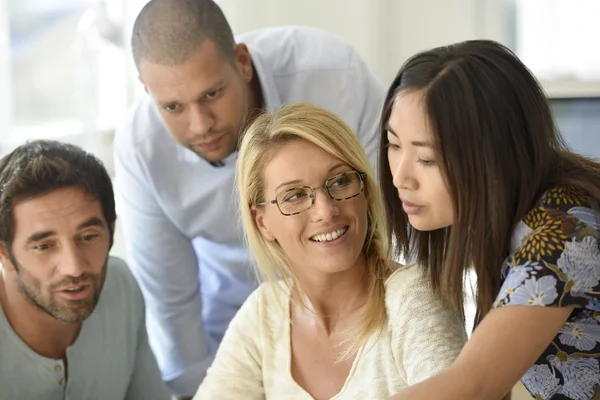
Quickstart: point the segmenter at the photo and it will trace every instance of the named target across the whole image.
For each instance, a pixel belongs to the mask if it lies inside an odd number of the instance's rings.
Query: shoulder
[[[392,300],[396,298],[396,294],[402,292],[419,293],[429,297],[434,295],[424,270],[417,264],[412,264],[404,265],[398,264],[397,268],[388,278],[385,284],[386,288],[386,300]]]
[[[156,107],[150,95],[144,94],[134,102],[128,111],[124,120],[120,123],[115,132],[114,141],[115,154],[127,155],[133,152],[149,157],[155,152],[165,147],[175,147],[175,142],[166,129],[156,109]]]
[[[388,317],[393,326],[398,319],[412,318],[422,312],[433,304],[437,304],[437,298],[434,293],[424,270],[417,264],[412,264],[408,265],[402,265],[387,279],[386,284],[385,300]]]
[[[411,264],[400,268],[389,278],[386,284],[386,305],[393,355],[407,373],[408,384],[413,384],[436,374],[449,366],[457,357],[467,339],[464,321],[459,313],[452,310],[442,301],[434,293],[424,268],[417,264]]]
[[[510,304],[521,305],[589,307],[596,297],[600,286],[600,214],[587,204],[585,193],[566,187],[559,187],[549,190],[515,228],[512,239],[510,256],[505,261],[502,271],[503,284],[495,303],[496,307]]]
[[[275,75],[296,74],[302,72],[308,72],[322,70],[344,70],[352,68],[360,58],[356,51],[349,42],[334,34],[317,28],[296,26],[288,26],[284,27],[276,27],[252,31],[237,37],[238,41],[247,44],[251,51],[254,47],[267,60]]]
[[[406,326],[415,322],[424,324],[427,319],[437,324],[441,321],[453,326],[460,326],[464,331],[464,324],[459,314],[446,305],[434,292],[430,280],[424,268],[417,264],[401,265],[386,281],[386,308],[391,327],[402,325]]]
[[[138,284],[125,261],[115,256],[109,256],[107,261],[105,282],[101,293],[103,304],[121,308],[127,305],[132,306],[137,313],[144,310],[144,301]]]
[[[527,214],[514,230],[512,241],[513,264],[522,264],[526,262],[555,262],[566,253],[570,253],[584,243],[597,242],[600,237],[600,214],[589,206],[586,202],[584,192],[566,187],[557,187],[546,192],[538,203]]]
[[[283,281],[278,281],[274,282],[265,282],[259,285],[259,287],[255,289],[245,301],[242,307],[246,308],[250,308],[254,310],[254,312],[262,314],[273,312],[280,314],[280,312],[275,312],[280,306],[289,301],[289,290]]]
[[[263,333],[276,331],[287,318],[287,312],[289,305],[289,292],[286,286],[281,281],[264,283],[252,292],[242,305],[231,322],[228,331],[236,332],[248,334],[248,330],[262,336]]]

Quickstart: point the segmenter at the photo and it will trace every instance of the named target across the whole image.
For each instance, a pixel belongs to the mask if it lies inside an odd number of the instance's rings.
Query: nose
[[[81,253],[80,249],[78,247],[76,243],[70,243],[62,247],[60,262],[59,266],[60,274],[65,276],[78,277],[82,275],[85,271],[86,267],[86,263],[84,258]]]
[[[208,133],[214,125],[215,120],[208,108],[203,105],[199,104],[192,104],[189,108],[189,130],[192,134],[197,135],[202,135]]]
[[[393,178],[393,185],[398,189],[416,190],[418,187],[418,182],[415,177],[414,170],[414,166],[407,157],[401,157],[399,154],[394,160],[390,159],[390,165],[391,171]]]
[[[312,211],[313,219],[316,221],[327,221],[340,214],[339,202],[329,197],[324,188],[317,188],[313,194],[314,198],[314,204],[311,211]]]

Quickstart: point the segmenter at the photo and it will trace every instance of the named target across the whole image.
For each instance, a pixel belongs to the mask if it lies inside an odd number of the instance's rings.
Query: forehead
[[[347,165],[341,160],[314,144],[302,139],[297,139],[282,145],[277,149],[270,161],[266,164],[264,172],[265,186],[267,192],[276,190],[274,188],[284,182],[299,180],[301,185],[318,185],[322,184],[324,180],[333,174],[340,172],[337,168],[332,171],[331,168],[340,164]]]
[[[94,198],[82,188],[77,187],[58,189],[44,195],[17,201],[13,208],[15,224],[15,239],[26,236],[33,232],[50,230],[55,231],[70,231],[90,218],[95,217],[104,220],[100,201]]]
[[[209,89],[219,81],[231,75],[233,68],[232,64],[224,59],[213,42],[206,39],[185,61],[176,65],[166,65],[142,59],[140,65],[140,78],[146,87],[157,100],[169,101],[174,98],[185,97],[187,93],[201,92]]]
[[[408,92],[398,95],[393,104],[388,122],[389,127],[400,139],[417,140],[430,140],[433,136],[429,124],[427,115],[425,111],[424,96],[422,92]]]

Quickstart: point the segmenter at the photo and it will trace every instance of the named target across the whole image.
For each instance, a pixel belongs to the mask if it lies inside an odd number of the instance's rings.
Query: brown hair
[[[138,70],[143,59],[162,65],[178,65],[186,61],[191,55],[206,39],[213,42],[225,60],[230,61],[234,59],[234,49],[236,44],[232,30],[220,7],[213,0],[151,0],[141,10],[134,24],[131,42],[133,57]]]
[[[600,163],[571,152],[555,126],[545,94],[532,74],[509,49],[493,41],[472,40],[421,52],[408,60],[399,71],[387,93],[380,128],[380,179],[387,211],[398,246],[397,252],[415,258],[425,268],[435,292],[459,311],[463,312],[463,286],[466,271],[472,267],[477,275],[476,313],[475,327],[490,309],[500,289],[502,263],[509,253],[511,235],[515,226],[549,188],[559,185],[567,185],[586,191],[593,207],[598,207],[600,199]],[[410,224],[399,200],[388,163],[386,126],[394,103],[398,96],[409,91],[420,93],[432,132],[441,167],[453,205],[454,222],[451,227],[428,232],[415,230]]]
[[[116,213],[113,189],[111,180],[101,161],[91,154],[76,146],[56,141],[39,140],[30,142],[20,146],[0,160],[0,242],[4,242],[10,252],[15,230],[15,223],[13,209],[15,202],[27,198],[36,197],[61,188],[81,186],[92,196],[100,201],[104,216],[107,224],[112,225],[116,220]],[[111,245],[113,232],[111,230]]]

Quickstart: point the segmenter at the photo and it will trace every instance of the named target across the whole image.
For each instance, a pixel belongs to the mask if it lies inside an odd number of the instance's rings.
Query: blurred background
[[[579,152],[600,158],[600,0],[258,0],[219,0],[236,34],[262,27],[290,24],[314,26],[334,32],[352,43],[384,84],[389,84],[402,63],[417,51],[466,39],[483,38],[498,40],[514,50],[542,82],[550,100],[557,122],[568,143]],[[142,92],[129,51],[129,38],[134,19],[146,0],[0,0],[0,156],[28,139],[49,138],[73,142],[97,154],[112,172],[112,137],[115,126],[121,122],[128,107]],[[123,243],[118,230],[113,254],[123,256]]]

